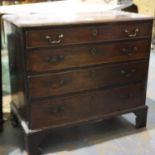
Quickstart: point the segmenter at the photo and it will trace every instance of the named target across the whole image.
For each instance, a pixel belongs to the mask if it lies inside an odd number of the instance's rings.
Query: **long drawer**
[[[102,66],[89,68],[85,68],[76,70],[61,72],[48,74],[44,74],[39,76],[29,76],[28,79],[28,83],[29,97],[32,98],[36,98],[47,97],[51,96],[60,95],[77,92],[93,89],[100,88],[106,86],[110,86],[116,84],[122,84],[139,80],[146,80],[147,72],[147,62],[143,61],[139,61],[141,62],[124,63],[113,65]]]
[[[137,106],[144,105],[145,103],[145,84],[141,83],[139,84],[128,85],[126,86],[109,89],[102,89],[97,91],[93,91],[88,93],[78,94],[70,96],[65,97],[61,97],[43,101],[33,102],[31,106],[31,123],[30,128],[34,129],[37,128],[44,128],[49,126],[53,127],[57,126],[61,126],[74,123],[81,122],[94,119],[99,118],[101,119],[105,114],[112,113],[118,111],[125,110],[129,108],[133,108]]]
[[[147,22],[142,22],[144,23],[138,22],[127,22],[123,22],[121,23],[117,23],[107,24],[109,23],[102,25],[103,24],[98,25],[86,26],[77,26],[71,27],[67,26],[62,27],[60,26],[44,29],[46,30],[40,29],[27,31],[25,32],[26,48],[51,47],[50,46],[70,45],[74,44],[89,43],[103,41],[107,41],[124,39],[128,39],[140,37],[150,37],[151,33],[151,23]]]
[[[140,59],[144,58],[148,58],[150,45],[150,41],[149,41],[145,39],[143,40],[138,40],[119,42],[94,44],[88,45],[69,47],[64,48],[62,47],[47,49],[39,49],[31,51],[26,52],[27,59],[27,71],[31,73],[36,72],[42,72],[58,70],[69,68],[88,66],[92,65],[103,64],[112,62],[116,62],[132,60]]]

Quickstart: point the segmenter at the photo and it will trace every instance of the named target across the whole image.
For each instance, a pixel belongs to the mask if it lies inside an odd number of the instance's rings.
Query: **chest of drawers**
[[[116,11],[103,14],[77,14],[76,18],[65,20],[62,18],[58,19],[47,17],[41,18],[32,15],[29,19],[25,16],[5,16],[4,19],[11,31],[7,34],[8,40],[8,44],[10,71],[11,77],[12,99],[11,107],[13,116],[18,118],[25,132],[27,149],[30,155],[37,155],[37,149],[46,132],[49,132],[51,129],[90,122],[102,120],[126,113],[133,112],[136,116],[136,128],[145,127],[147,115],[147,107],[145,104],[147,80],[149,58],[151,38],[152,22],[152,18],[144,16]]]

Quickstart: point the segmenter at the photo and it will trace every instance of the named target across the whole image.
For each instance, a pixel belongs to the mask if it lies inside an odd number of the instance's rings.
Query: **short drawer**
[[[103,25],[99,25],[85,26],[76,26],[68,27],[70,26],[46,28],[42,29],[26,31],[25,33],[26,41],[26,48],[50,47],[53,46],[69,45],[76,44],[87,43],[105,41],[115,40],[126,39],[131,39],[139,37],[151,37],[151,23],[146,22],[140,23],[142,22],[127,22],[123,23],[108,23]]]
[[[40,49],[26,52],[27,58],[27,71],[31,73],[36,72],[42,72],[60,70],[70,68],[88,66],[113,62],[117,62],[124,61],[140,59],[148,58],[150,49],[150,41],[149,41],[145,39],[143,40],[138,40],[108,43],[103,43],[87,45],[70,47],[63,48],[61,47],[49,49]]]
[[[30,128],[32,129],[49,127],[63,126],[75,123],[82,122],[95,119],[100,119],[107,114],[114,113],[112,112],[118,113],[121,111],[140,106],[145,104],[145,84],[132,84],[134,85],[130,85],[116,88],[108,89],[104,89],[91,92],[82,94],[78,94],[70,96],[57,98],[52,99],[43,101],[33,102],[31,106],[31,113],[30,111],[31,119]]]
[[[39,98],[65,94],[78,92],[93,89],[100,88],[106,86],[110,86],[116,84],[121,84],[134,81],[141,80],[146,80],[147,72],[147,63],[144,61],[140,62],[125,63],[114,65],[110,65],[97,67],[82,69],[75,70],[56,73],[46,74],[44,74],[40,76],[29,76],[28,81],[29,97],[32,98]]]

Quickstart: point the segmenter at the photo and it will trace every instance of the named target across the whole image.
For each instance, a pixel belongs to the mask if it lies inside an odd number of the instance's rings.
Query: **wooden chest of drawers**
[[[37,155],[37,148],[41,141],[45,132],[49,132],[50,129],[94,121],[102,120],[126,113],[133,112],[136,116],[136,128],[145,127],[147,115],[147,107],[145,104],[148,68],[150,48],[152,24],[152,18],[144,16],[116,11],[103,14],[92,14],[85,16],[85,14],[77,14],[76,18],[72,18],[64,22],[63,18],[55,20],[48,16],[44,19],[32,15],[29,21],[25,20],[29,17],[21,16],[5,16],[4,20],[9,26],[11,31],[7,35],[11,78],[12,100],[11,104],[13,117],[18,117],[23,127],[26,134],[26,143],[29,154]]]

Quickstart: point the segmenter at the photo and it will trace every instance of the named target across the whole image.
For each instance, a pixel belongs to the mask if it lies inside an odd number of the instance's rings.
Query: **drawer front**
[[[151,23],[145,23],[147,22],[142,23],[128,22],[130,23],[126,22],[124,23],[114,23],[101,25],[93,26],[82,26],[66,27],[62,27],[52,28],[44,30],[43,29],[37,30],[26,31],[26,48],[49,47],[52,46],[68,45],[86,43],[104,41],[113,40],[126,39],[130,39],[140,37],[144,37],[148,36],[151,37]]]
[[[51,96],[60,95],[77,92],[104,87],[104,86],[108,86],[116,84],[123,84],[123,83],[135,81],[140,80],[146,80],[147,64],[146,62],[139,62],[137,63],[128,63],[113,65],[96,67],[92,68],[82,69],[70,71],[56,73],[30,77],[28,78],[29,96],[31,98],[38,98]]]
[[[64,48],[58,47],[60,48],[45,49],[37,50],[26,52],[27,58],[27,71],[31,73],[34,72],[44,72],[49,71],[60,70],[68,68],[80,67],[106,63],[123,61],[140,59],[144,58],[148,58],[150,46],[150,41],[146,40],[137,40],[133,41],[126,41],[122,43],[122,42],[109,43],[103,44],[105,43],[97,44],[87,45]]]
[[[110,89],[104,89],[87,93],[82,94],[78,94],[71,96],[56,98],[49,100],[39,101],[35,103],[35,102],[32,103],[31,116],[31,127],[32,129],[51,126],[52,127],[61,126],[79,122],[83,122],[89,120],[100,118],[105,115],[113,112],[130,109],[131,108],[145,104],[145,85],[143,84],[136,84],[132,85],[127,86]]]

